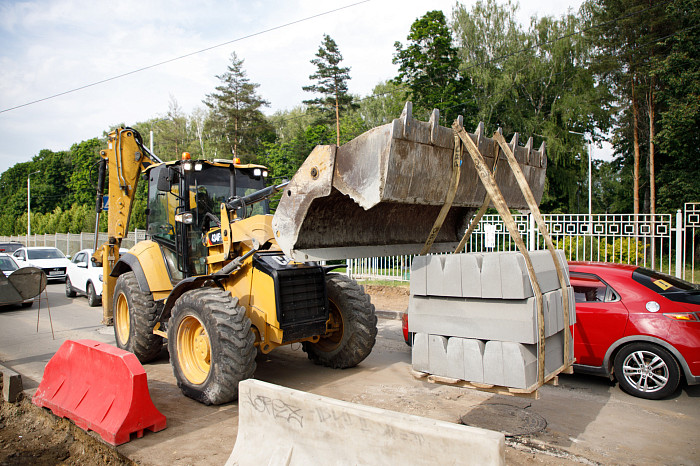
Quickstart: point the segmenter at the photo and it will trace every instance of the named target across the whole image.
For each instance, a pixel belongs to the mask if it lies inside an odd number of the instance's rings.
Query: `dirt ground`
[[[17,403],[10,403],[0,400],[0,466],[31,465],[44,466],[61,464],[62,465],[132,465],[136,464],[113,449],[80,429],[66,419],[61,419],[44,410],[33,405],[29,399],[24,399]]]
[[[79,465],[92,464],[115,465],[132,465],[136,464],[92,435],[85,432],[66,419],[60,419],[48,411],[35,406],[26,398],[17,403],[8,403],[0,398],[0,466],[28,465]],[[371,295],[372,301],[377,309],[396,311],[405,311],[408,303],[408,286],[389,286],[365,285],[366,292]],[[2,386],[2,377],[0,377],[0,393]]]

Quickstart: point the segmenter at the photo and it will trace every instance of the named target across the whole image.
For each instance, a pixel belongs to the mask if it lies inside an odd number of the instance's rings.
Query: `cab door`
[[[573,327],[574,349],[576,364],[596,367],[602,366],[605,354],[612,343],[623,337],[628,320],[628,311],[620,299],[620,295],[611,287],[595,275],[577,272],[571,272],[570,276],[571,284],[574,290],[576,303],[576,323]]]

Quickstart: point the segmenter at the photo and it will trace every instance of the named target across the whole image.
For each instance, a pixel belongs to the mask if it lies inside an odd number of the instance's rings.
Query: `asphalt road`
[[[464,416],[473,424],[498,430],[511,428],[522,419],[543,429],[530,435],[509,438],[506,456],[509,464],[530,464],[534,462],[549,464],[575,463],[594,464],[699,464],[700,454],[697,438],[700,427],[700,386],[681,388],[670,398],[657,402],[630,397],[605,379],[582,375],[560,376],[560,385],[541,387],[539,400],[491,394],[468,389],[432,384],[412,377],[410,366],[410,350],[403,341],[399,320],[380,319],[377,344],[371,355],[358,367],[345,370],[333,370],[313,365],[297,345],[276,350],[257,359],[256,379],[347,401],[453,422]],[[235,443],[238,411],[236,403],[215,407],[202,405],[182,395],[176,385],[165,350],[158,360],[145,366],[148,376],[150,393],[156,407],[167,417],[168,427],[159,433],[151,433],[118,447],[119,451],[142,465],[221,465],[226,461]],[[90,308],[84,297],[66,298],[63,284],[50,284],[48,288],[51,322],[45,301],[30,308],[0,308],[0,363],[22,374],[25,388],[30,395],[37,389],[47,363],[65,339],[91,339],[114,344],[113,328],[101,326],[101,308]],[[533,417],[545,423],[532,423]]]

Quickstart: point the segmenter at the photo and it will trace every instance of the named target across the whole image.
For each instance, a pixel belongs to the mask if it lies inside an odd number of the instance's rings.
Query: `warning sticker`
[[[662,279],[657,279],[659,280],[654,280],[653,283],[660,288],[665,291],[672,287],[673,285]]]

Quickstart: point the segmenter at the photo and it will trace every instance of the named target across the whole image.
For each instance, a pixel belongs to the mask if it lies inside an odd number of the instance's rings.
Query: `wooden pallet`
[[[538,389],[545,384],[559,386],[558,374],[573,374],[573,365],[563,365],[557,370],[545,377],[543,384],[536,383],[529,387],[524,389],[501,386],[468,381],[430,374],[420,371],[410,370],[412,376],[419,380],[424,380],[430,383],[446,385],[457,387],[473,389],[480,391],[503,395],[534,399],[539,399],[539,393]]]

